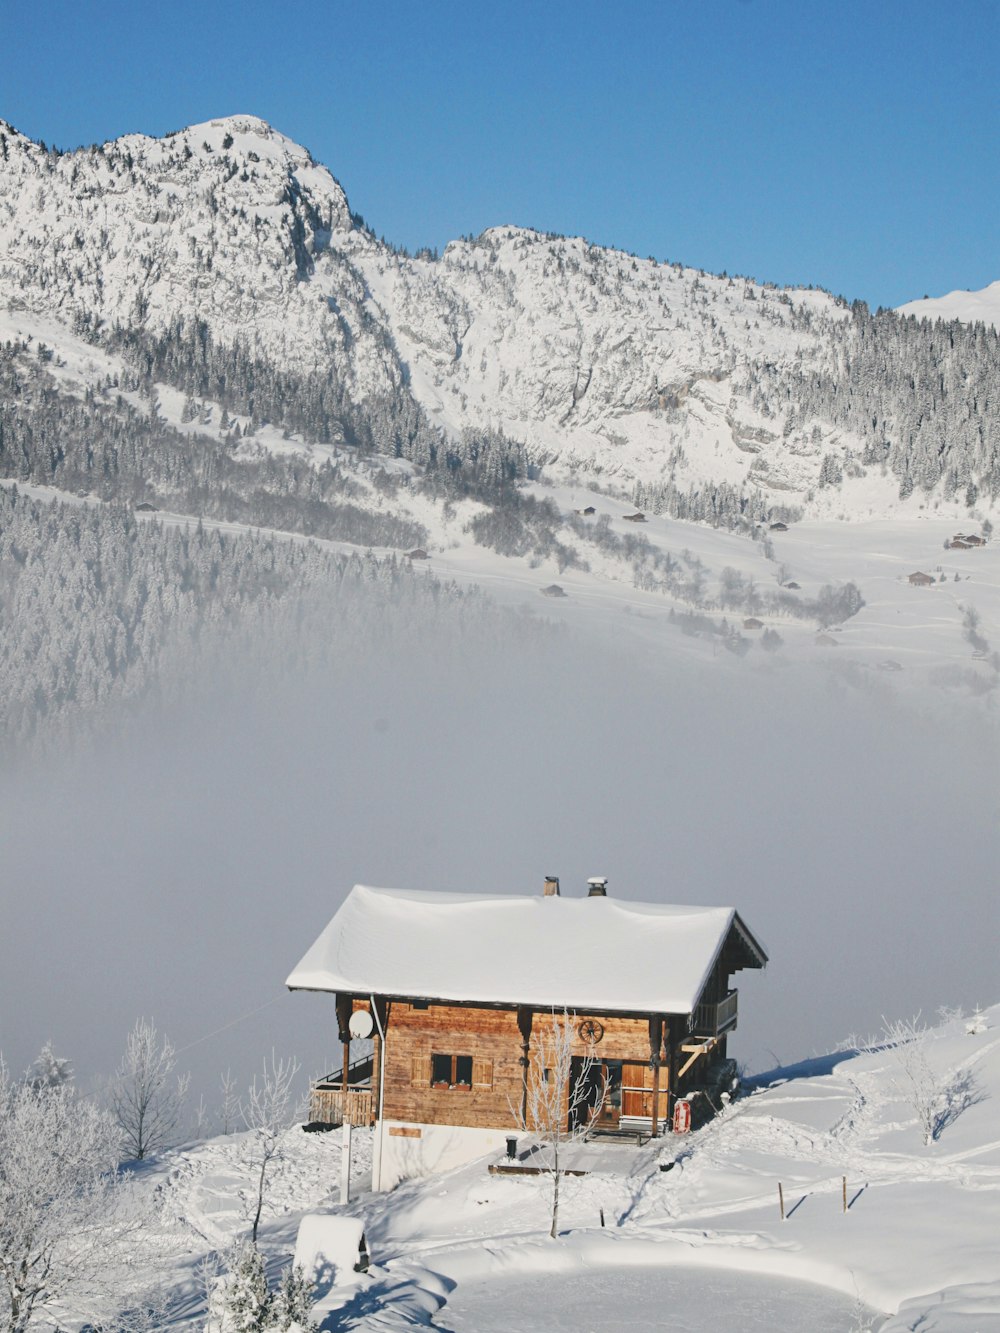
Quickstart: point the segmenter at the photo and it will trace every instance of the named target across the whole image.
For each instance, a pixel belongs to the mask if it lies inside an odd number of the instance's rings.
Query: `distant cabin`
[[[157,512],[157,507],[153,504],[149,502],[142,502],[135,505],[135,512]]]
[[[311,1119],[336,1124],[344,1118],[377,1125],[373,1189],[388,1189],[402,1179],[441,1171],[504,1147],[506,1136],[517,1132],[515,1112],[527,1108],[529,1071],[537,1042],[566,1011],[574,1024],[572,1066],[564,1088],[567,1113],[575,1081],[585,1077],[588,1090],[597,1068],[603,1094],[591,1110],[590,1132],[659,1135],[670,1126],[675,1100],[712,1085],[727,1057],[726,1040],[738,1023],[738,992],[731,985],[733,972],[766,966],[766,951],[733,908],[667,905],[610,898],[606,879],[589,880],[587,897],[561,896],[558,879],[550,876],[539,894],[527,896],[392,890],[356,886],[286,981],[289,988],[335,994],[336,1022],[344,1051],[342,1071],[313,1087]],[[373,1035],[371,1062],[351,1064],[350,1040]]]
[[[797,582],[793,581],[789,581],[783,585],[787,590],[792,590],[796,591],[800,590],[800,586]]]
[[[769,531],[776,532],[784,532],[788,531],[788,525],[783,522],[780,521],[770,524]]]
[[[540,590],[542,596],[557,598],[562,598],[568,596],[560,584],[552,584]]]
[[[623,520],[636,523],[644,523],[647,521],[644,513],[637,511],[636,513],[623,515]]]
[[[406,553],[406,557],[410,560],[427,560],[429,557],[427,551],[421,548],[416,548]]]
[[[931,575],[918,571],[908,575],[908,581],[911,586],[929,586],[935,584],[936,579]]]
[[[971,549],[973,544],[969,539],[959,538],[953,538],[949,545],[949,549]]]
[[[967,545],[971,547],[981,547],[986,545],[986,540],[983,536],[976,534],[965,536],[964,540]]]
[[[754,630],[763,629],[763,622],[754,617],[749,617],[743,620],[743,628],[746,630]]]
[[[596,508],[593,506],[587,506],[581,511],[584,516],[593,516],[596,512]]]

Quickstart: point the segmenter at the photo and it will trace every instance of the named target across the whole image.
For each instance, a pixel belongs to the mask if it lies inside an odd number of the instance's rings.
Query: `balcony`
[[[374,1122],[374,1102],[372,1090],[367,1087],[349,1087],[345,1090],[339,1082],[335,1084],[326,1080],[321,1080],[313,1085],[310,1091],[309,1120],[314,1125],[340,1125],[346,1122],[356,1126],[371,1126]]]
[[[736,1028],[738,1015],[738,989],[731,989],[721,1001],[699,1005],[692,1016],[690,1030],[692,1034],[708,1039],[718,1037]]]
[[[343,1070],[338,1070],[312,1084],[310,1090],[309,1119],[312,1124],[338,1126],[346,1122],[359,1126],[369,1126],[374,1123],[376,1110],[374,1093],[371,1085],[373,1061],[370,1053],[349,1064],[347,1071],[346,1088]]]

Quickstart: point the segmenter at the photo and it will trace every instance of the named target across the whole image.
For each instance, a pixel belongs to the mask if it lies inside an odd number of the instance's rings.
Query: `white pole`
[[[340,1199],[341,1206],[350,1203],[350,1180],[352,1125],[350,1120],[345,1118],[342,1128]]]
[[[381,1026],[374,995],[370,995],[371,1010],[379,1033],[380,1043],[379,1078],[377,1153],[373,1154],[372,1186],[373,1190],[381,1190],[381,1184],[384,1131],[384,1091],[386,1052],[385,1030]]]

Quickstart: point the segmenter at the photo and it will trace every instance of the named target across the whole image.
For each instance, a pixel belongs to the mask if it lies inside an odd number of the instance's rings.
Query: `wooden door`
[[[622,1062],[621,1098],[621,1112],[623,1117],[631,1117],[652,1119],[652,1102],[653,1072],[648,1063],[632,1062]]]

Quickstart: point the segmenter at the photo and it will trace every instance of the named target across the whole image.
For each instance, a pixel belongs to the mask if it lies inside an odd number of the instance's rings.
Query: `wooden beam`
[[[653,1086],[651,1104],[652,1138],[658,1135],[660,1080],[660,1055],[663,1038],[663,1021],[661,1016],[650,1016],[648,1023],[649,1035],[650,1061],[653,1072]]]
[[[682,1044],[680,1050],[689,1054],[689,1058],[678,1071],[677,1078],[681,1079],[701,1055],[707,1055],[715,1048],[719,1041],[719,1037],[714,1037],[699,1045]]]
[[[560,1169],[557,1174],[546,1167],[529,1166],[501,1163],[495,1163],[488,1166],[488,1174],[495,1175],[526,1176],[535,1176],[555,1174],[562,1176],[582,1177],[590,1173],[586,1170],[576,1169]]]
[[[353,1008],[353,998],[351,994],[337,992],[335,1004],[339,1039],[343,1042],[350,1041],[349,1023]]]
[[[522,1081],[521,1124],[527,1126],[530,1056],[530,1043],[532,1028],[533,1015],[530,1007],[522,1005],[517,1008],[517,1022],[522,1041],[522,1053],[520,1058]]]

